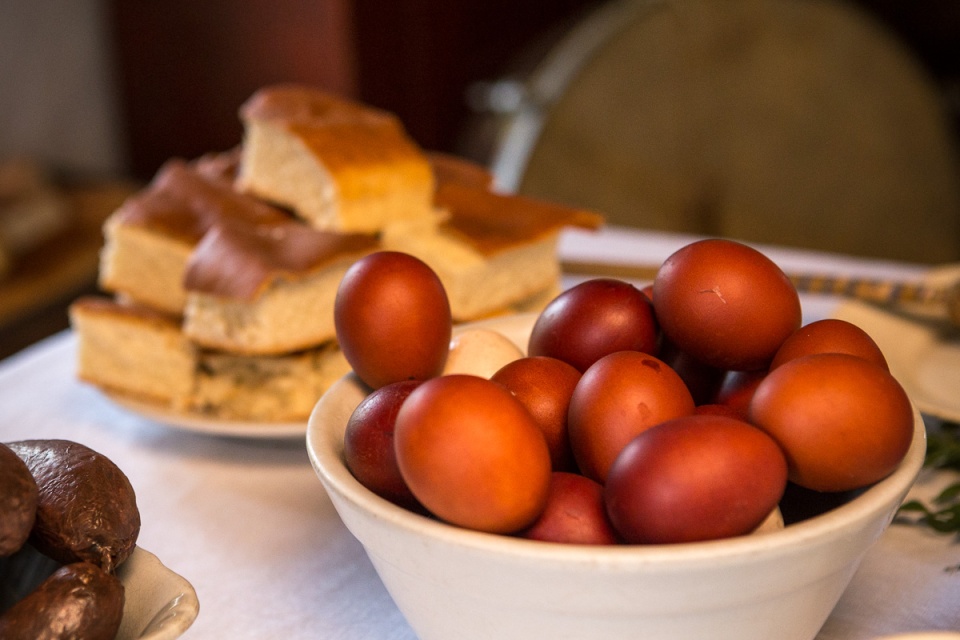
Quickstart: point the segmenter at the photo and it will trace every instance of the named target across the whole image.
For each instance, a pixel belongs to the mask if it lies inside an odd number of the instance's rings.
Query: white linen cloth
[[[276,441],[207,436],[157,424],[121,409],[96,390],[75,380],[75,340],[69,330],[48,339],[0,363],[0,442],[31,438],[65,438],[80,442],[110,457],[126,472],[136,490],[143,523],[139,544],[193,584],[200,600],[200,615],[185,638],[372,640],[411,640],[415,637],[383,587],[360,546],[343,526],[309,463],[302,438]],[[871,550],[817,640],[871,640],[879,635],[921,630],[960,630],[960,544],[955,537],[939,535],[913,526],[893,525]],[[691,238],[609,228],[596,234],[573,232],[564,235],[559,249],[563,257],[657,263]],[[922,267],[764,248],[786,268],[835,271],[865,275],[921,276]],[[827,316],[836,300],[804,297],[805,321]],[[941,475],[920,481],[914,495],[928,496],[948,479]]]

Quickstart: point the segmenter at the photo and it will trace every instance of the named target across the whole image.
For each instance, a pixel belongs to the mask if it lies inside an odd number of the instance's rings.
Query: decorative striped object
[[[944,305],[952,315],[960,304],[960,285],[934,286],[916,282],[861,278],[817,273],[787,273],[797,290],[804,293],[835,295],[884,305],[917,304],[928,306]],[[588,275],[596,277],[612,277],[634,280],[653,281],[659,268],[651,265],[635,265],[568,260],[561,263],[563,272],[572,275]]]

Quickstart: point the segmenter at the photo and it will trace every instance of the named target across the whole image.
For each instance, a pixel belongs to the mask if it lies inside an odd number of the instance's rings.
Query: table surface
[[[409,640],[415,637],[385,590],[361,548],[341,522],[308,461],[303,439],[273,440],[214,437],[158,424],[115,406],[98,391],[75,380],[74,336],[67,330],[0,363],[0,442],[28,438],[68,438],[87,445],[112,458],[128,475],[137,492],[143,523],[139,544],[196,586],[201,612],[186,638],[324,638],[328,640]],[[871,640],[881,634],[922,630],[960,630],[960,545],[956,539],[913,526],[892,525],[868,553],[848,589],[816,640]],[[684,236],[609,228],[596,233],[568,232],[561,237],[560,253],[563,258],[658,263],[692,238]],[[765,247],[761,248],[787,270],[823,270],[850,275],[920,278],[924,267]],[[803,296],[805,322],[829,315],[837,300],[828,296]],[[922,476],[912,495],[927,498],[946,478]]]

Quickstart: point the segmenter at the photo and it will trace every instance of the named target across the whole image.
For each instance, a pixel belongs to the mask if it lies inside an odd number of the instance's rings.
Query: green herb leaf
[[[941,428],[928,434],[925,464],[928,468],[960,470],[960,425],[949,423],[944,423]]]
[[[905,503],[898,509],[898,521],[926,526],[937,532],[946,533],[960,533],[960,480],[946,487],[928,505],[916,499]],[[945,422],[941,428],[928,434],[925,467],[933,469],[950,470],[960,470],[960,425]]]

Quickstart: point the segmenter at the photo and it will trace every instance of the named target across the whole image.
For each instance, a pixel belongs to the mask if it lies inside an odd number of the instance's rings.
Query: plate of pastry
[[[436,272],[446,290],[454,322],[462,323],[541,307],[558,293],[563,282],[556,250],[560,232],[567,228],[597,229],[604,220],[597,212],[496,191],[490,173],[479,164],[421,150],[393,115],[310,87],[283,84],[261,88],[240,107],[245,141],[234,150],[166,162],[148,184],[125,200],[103,225],[104,241],[98,275],[100,295],[77,299],[70,307],[70,323],[77,340],[77,378],[102,390],[121,407],[158,423],[207,434],[264,438],[303,437],[311,410],[325,391],[351,370],[337,344],[334,317],[335,296],[342,277],[359,259],[376,251],[400,251],[419,258]]]

